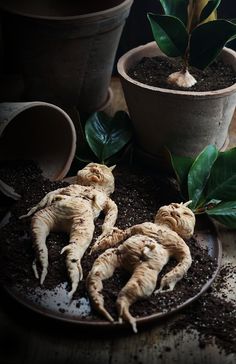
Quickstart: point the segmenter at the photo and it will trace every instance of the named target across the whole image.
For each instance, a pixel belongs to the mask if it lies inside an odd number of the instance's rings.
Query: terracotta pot
[[[56,106],[48,103],[40,102],[30,102],[26,103],[0,103],[0,160],[16,160],[20,159],[33,160],[37,162],[41,168],[44,176],[52,180],[57,180],[63,178],[69,170],[75,153],[76,145],[76,136],[74,124],[70,118],[63,110]]]
[[[88,0],[76,1],[56,0],[36,1],[27,0],[23,2],[14,1],[1,1],[0,7],[3,11],[3,29],[5,65],[7,71],[13,73],[20,72],[23,76],[25,86],[22,100],[26,101],[37,100],[46,101],[67,109],[77,106],[81,113],[90,113],[102,109],[107,109],[112,100],[112,94],[109,87],[115,56],[122,30],[133,0],[104,0],[94,1]],[[14,23],[14,32],[11,30]]]
[[[120,75],[123,89],[130,116],[133,122],[138,142],[143,150],[154,155],[158,155],[161,147],[167,146],[171,152],[177,155],[193,156],[199,153],[206,145],[214,144],[219,150],[227,145],[228,129],[234,113],[236,101],[236,84],[221,90],[205,92],[178,91],[160,88],[146,85],[131,78],[127,73],[130,67],[136,64],[144,57],[164,56],[154,41],[145,45],[132,49],[121,57],[118,62],[118,71]],[[222,58],[224,62],[230,64],[236,72],[236,52],[227,48],[222,51]]]

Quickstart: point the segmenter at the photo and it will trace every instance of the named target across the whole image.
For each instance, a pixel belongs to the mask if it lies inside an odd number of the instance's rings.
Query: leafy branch
[[[182,157],[171,155],[171,161],[179,186],[181,192],[184,198],[192,201],[190,207],[195,214],[200,214],[205,213],[216,220],[230,228],[236,228],[236,147],[224,152],[219,152],[214,145],[208,145],[195,159],[187,157]]]

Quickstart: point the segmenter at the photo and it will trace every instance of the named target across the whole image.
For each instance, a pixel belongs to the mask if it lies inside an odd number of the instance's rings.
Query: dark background
[[[159,1],[157,0],[134,0],[131,10],[122,34],[114,63],[113,74],[117,75],[116,65],[119,57],[129,50],[140,45],[144,44],[153,40],[153,38],[150,27],[147,17],[147,12],[163,13],[163,11]],[[236,0],[222,0],[222,1],[218,9],[218,18],[232,19],[236,17]],[[3,47],[1,37],[1,16],[0,18],[0,72],[3,68]],[[236,39],[226,45],[236,51]],[[14,80],[16,83],[16,87],[21,88],[20,81]],[[14,29],[11,30],[14,32]]]

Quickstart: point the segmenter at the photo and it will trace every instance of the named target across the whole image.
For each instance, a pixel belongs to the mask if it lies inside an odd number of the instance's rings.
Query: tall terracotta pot
[[[129,68],[136,64],[144,57],[164,56],[154,41],[145,45],[132,49],[121,57],[118,62],[118,69],[126,101],[130,115],[134,125],[138,142],[144,151],[154,155],[158,155],[161,147],[166,146],[176,155],[180,155],[193,156],[197,154],[208,144],[213,144],[220,149],[227,144],[228,130],[235,109],[236,99],[236,84],[221,90],[205,92],[178,91],[149,86],[132,79],[128,74]],[[222,58],[225,63],[231,64],[236,72],[236,52],[225,47],[222,53]]]
[[[102,108],[111,101],[111,91],[109,87],[113,64],[121,33],[130,9],[133,0],[105,0],[93,1],[89,0],[75,1],[59,0],[33,1],[29,0],[21,1],[16,0],[8,1],[3,0],[0,4],[0,8],[3,12],[3,32],[5,47],[5,67],[12,73],[20,72],[23,76],[25,87],[23,99],[27,101],[38,100],[50,102],[66,108],[77,106],[81,112],[89,113]]]

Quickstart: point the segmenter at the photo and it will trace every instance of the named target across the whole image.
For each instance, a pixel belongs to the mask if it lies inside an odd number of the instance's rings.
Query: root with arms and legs
[[[137,332],[136,321],[129,311],[129,307],[136,301],[141,298],[150,296],[153,292],[156,294],[160,292],[172,291],[177,283],[187,272],[192,262],[190,250],[184,240],[189,238],[193,235],[195,223],[195,217],[192,211],[184,204],[172,204],[161,207],[157,212],[154,223],[148,222],[134,226],[123,231],[115,228],[112,232],[94,244],[93,251],[109,248],[95,260],[94,264],[88,276],[86,284],[93,306],[107,318],[111,315],[105,309],[102,294],[102,280],[110,278],[116,268],[123,268],[131,273],[131,277],[127,283],[120,292],[117,299],[117,307],[120,320],[128,321],[132,326],[134,332]],[[162,277],[159,290],[155,290],[158,275],[171,256],[175,257],[178,263],[172,270]]]
[[[93,306],[112,323],[113,319],[104,307],[104,300],[101,292],[103,287],[102,281],[111,277],[117,268],[123,268],[127,270],[132,274],[127,284],[122,289],[119,294],[116,302],[120,321],[124,320],[129,322],[132,326],[134,332],[137,332],[136,321],[129,311],[129,307],[140,298],[147,297],[155,290],[158,274],[162,268],[168,261],[168,252],[159,244],[153,239],[139,235],[134,235],[128,239],[121,245],[117,248],[111,248],[107,250],[97,258],[87,278],[86,284]]]
[[[77,179],[78,184],[71,185],[48,193],[42,200],[25,215],[20,218],[33,215],[31,222],[32,235],[36,258],[33,263],[32,267],[36,278],[40,278],[40,284],[43,284],[47,274],[48,266],[48,252],[46,244],[47,236],[52,232],[62,231],[69,234],[69,244],[62,249],[61,253],[66,253],[66,264],[71,283],[71,290],[69,294],[72,297],[77,288],[79,281],[83,278],[83,274],[81,264],[81,260],[85,252],[92,240],[95,226],[94,221],[99,215],[102,210],[105,215],[101,236],[110,233],[116,221],[117,215],[117,205],[108,197],[114,190],[114,178],[112,174],[112,169],[102,165],[91,163],[78,172]],[[41,274],[39,274],[38,266],[40,266]]]

